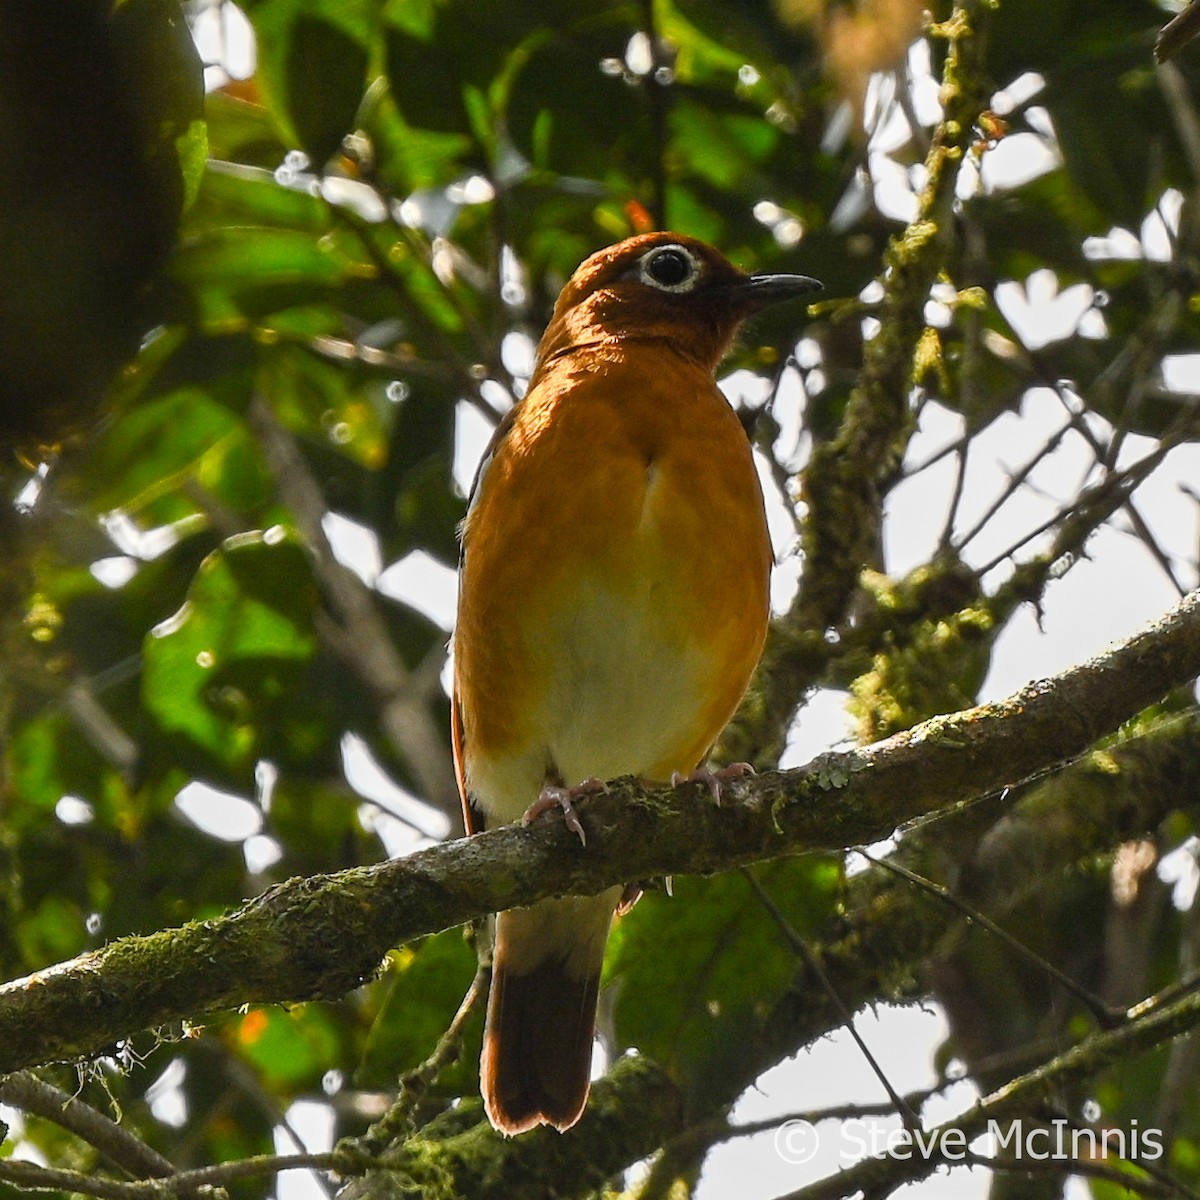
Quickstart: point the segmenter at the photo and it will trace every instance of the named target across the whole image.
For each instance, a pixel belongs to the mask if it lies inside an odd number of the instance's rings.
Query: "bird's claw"
[[[586,834],[572,803],[581,796],[608,792],[607,785],[599,779],[590,778],[577,785],[570,787],[547,783],[543,785],[537,800],[527,809],[522,818],[522,824],[526,826],[545,812],[555,808],[561,809],[567,827],[579,837],[582,845],[586,846]]]
[[[687,783],[701,783],[707,788],[714,801],[719,805],[722,803],[724,784],[755,774],[754,768],[747,762],[737,762],[715,770],[707,767],[701,767],[687,774],[676,771],[672,773],[670,782],[673,788]]]

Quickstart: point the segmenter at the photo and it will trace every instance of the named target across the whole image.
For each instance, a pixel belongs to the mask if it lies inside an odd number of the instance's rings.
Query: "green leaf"
[[[708,879],[677,879],[673,898],[652,892],[617,924],[607,965],[608,979],[618,987],[613,1017],[618,1047],[634,1046],[670,1068],[694,1094],[701,1095],[708,1084],[733,1069],[741,1049],[798,971],[796,956],[743,878],[735,873]],[[821,927],[837,895],[841,877],[840,857],[812,856],[759,868],[755,874],[801,936]]]
[[[998,84],[1006,85],[1023,72],[1034,71],[1047,75],[1069,76],[1078,64],[1079,57],[1097,49],[1122,46],[1131,48],[1136,39],[1144,43],[1138,52],[1147,63],[1155,29],[1164,23],[1162,10],[1150,0],[1056,0],[1051,4],[1041,0],[1009,0],[990,15],[988,64]]]
[[[382,852],[377,839],[366,832],[359,817],[362,800],[345,785],[318,783],[310,785],[293,777],[281,778],[272,795],[268,816],[268,830],[284,848],[284,858],[276,869],[279,877],[302,874],[307,875],[336,870],[378,857]]]
[[[321,242],[308,233],[283,229],[226,227],[212,232],[200,242],[189,247],[178,259],[176,274],[185,283],[209,282],[233,289],[242,284],[289,284],[301,281],[330,285],[345,278],[348,263],[333,251],[333,245]]]
[[[685,158],[687,168],[721,189],[750,182],[746,177],[758,169],[781,137],[776,129],[751,112],[722,112],[711,103],[702,105],[690,100],[674,105],[671,114],[672,135]]]
[[[340,1032],[328,1009],[316,1004],[305,1004],[285,1010],[276,1008],[253,1008],[225,1027],[225,1038],[259,1074],[266,1087],[294,1094],[301,1090],[313,1090],[328,1069],[328,1064],[338,1058]]]
[[[506,103],[506,127],[520,151],[535,165],[565,175],[605,180],[624,175],[630,190],[651,173],[655,143],[644,83],[632,85],[619,75],[605,74],[600,65],[606,59],[622,60],[628,40],[636,28],[624,6],[609,6],[586,22],[575,21],[536,39],[518,66]]]
[[[50,896],[44,899],[36,910],[23,916],[17,924],[16,937],[23,961],[43,965],[65,960],[79,953],[86,943],[85,915],[75,903],[62,897]]]
[[[305,190],[284,186],[277,181],[274,171],[238,162],[210,160],[201,185],[199,210],[191,215],[192,229],[217,228],[223,225],[248,224],[324,232],[330,224],[329,210],[325,203]]]
[[[125,106],[138,124],[138,136],[147,164],[157,178],[162,194],[172,196],[172,227],[182,209],[194,199],[207,155],[207,129],[203,114],[204,92],[202,65],[178,0],[117,0],[111,18],[114,53],[127,90]]]
[[[246,770],[253,764],[278,713],[287,713],[303,668],[315,652],[316,638],[312,623],[317,594],[306,552],[295,540],[278,529],[234,537],[202,564],[183,609],[152,632],[145,642],[142,687],[145,707],[163,731],[182,737],[231,770]]]
[[[8,750],[8,764],[22,802],[8,817],[9,828],[18,829],[43,823],[64,795],[72,794],[87,798],[95,796],[106,765],[75,723],[63,712],[53,711],[24,725],[11,741]]]
[[[193,386],[147,401],[128,414],[120,424],[109,426],[88,455],[88,474],[92,482],[88,497],[96,509],[103,511],[119,508],[140,509],[165,489],[177,487],[181,476],[192,474],[208,454],[240,429],[236,414],[204,388]]]
[[[1051,112],[1067,169],[1082,192],[1113,223],[1137,229],[1151,205],[1160,183],[1157,174],[1164,140],[1171,138],[1172,126],[1169,111],[1163,102],[1144,46],[1125,43],[1076,61],[1052,80],[1041,98]]]
[[[364,94],[371,45],[378,32],[373,0],[262,0],[246,6],[255,27],[259,49],[259,80],[269,108],[290,141],[304,149],[318,168],[322,167],[351,130]]]
[[[390,955],[386,995],[371,1029],[355,1081],[359,1087],[391,1086],[399,1074],[416,1066],[431,1054],[459,1007],[476,971],[476,956],[460,930],[454,928],[407,946]],[[460,1056],[471,1076],[475,1073],[482,1030],[478,1022]]]
[[[365,48],[333,24],[302,14],[291,28],[286,71],[287,108],[302,147],[317,166],[326,162],[340,146],[345,135],[351,131],[364,92],[368,57]]]
[[[453,54],[453,48],[445,42],[415,35],[403,29],[388,29],[385,36],[387,77],[391,94],[406,122],[416,127],[440,132],[470,135],[471,128],[463,98],[462,83]]]

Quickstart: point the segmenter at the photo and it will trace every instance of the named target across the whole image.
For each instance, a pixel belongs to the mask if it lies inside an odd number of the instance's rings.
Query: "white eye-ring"
[[[703,269],[702,263],[692,251],[679,244],[669,244],[656,247],[643,255],[638,264],[638,271],[641,282],[658,290],[673,293],[687,293],[694,288],[701,277]]]

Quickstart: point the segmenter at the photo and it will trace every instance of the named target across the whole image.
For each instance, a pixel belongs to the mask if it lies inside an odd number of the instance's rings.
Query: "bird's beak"
[[[734,286],[734,293],[738,301],[751,311],[782,301],[811,295],[822,290],[823,286],[818,280],[803,275],[774,273],[752,275]]]

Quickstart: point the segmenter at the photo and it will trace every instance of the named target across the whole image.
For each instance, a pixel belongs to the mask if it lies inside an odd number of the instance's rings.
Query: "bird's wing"
[[[451,700],[451,724],[453,763],[456,781],[462,805],[465,831],[468,836],[484,830],[485,820],[482,811],[472,803],[467,788],[465,774],[464,743],[464,730],[457,688],[454,688]]]
[[[481,809],[472,802],[467,788],[465,772],[465,733],[456,679],[451,698],[451,725],[453,760],[456,781],[463,809],[465,831],[469,835],[483,831],[486,827],[485,817]],[[465,533],[468,519],[476,503],[485,474],[498,448],[513,426],[519,402],[501,418],[495,428],[475,473],[468,498],[467,515],[459,526],[460,554],[459,563],[460,577],[467,550]]]

